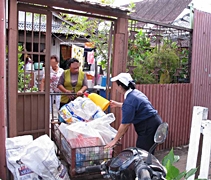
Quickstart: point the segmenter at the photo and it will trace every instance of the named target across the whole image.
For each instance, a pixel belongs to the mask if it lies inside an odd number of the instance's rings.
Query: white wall
[[[58,57],[59,59],[60,57],[60,42],[57,38],[53,39],[55,38],[51,38],[51,50],[50,54],[53,55],[57,55]],[[53,41],[55,40],[55,45]]]

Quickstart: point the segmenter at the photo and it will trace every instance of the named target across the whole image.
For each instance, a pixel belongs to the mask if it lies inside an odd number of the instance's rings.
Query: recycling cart
[[[60,131],[59,127],[59,123],[58,119],[54,119],[52,114],[51,127],[51,137],[52,139],[55,143],[58,149],[58,156],[64,161],[67,166],[69,174],[71,178],[71,180],[74,179],[102,179],[103,177],[99,171],[97,172],[86,172],[86,168],[90,166],[100,165],[103,161],[106,161],[118,155],[121,151],[121,144],[119,144],[112,149],[105,149],[103,145],[98,145],[100,141],[101,140],[97,137],[88,137],[78,136],[77,138],[73,139],[66,139],[62,132]]]

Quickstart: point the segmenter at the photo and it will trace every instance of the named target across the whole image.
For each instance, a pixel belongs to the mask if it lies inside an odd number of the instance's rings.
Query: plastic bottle
[[[101,118],[102,117],[106,115],[104,112],[105,111],[101,111],[103,110],[98,106],[97,107],[97,112],[96,110],[95,114],[92,115],[93,119]]]
[[[94,114],[95,114],[97,110],[97,106],[92,100],[88,98],[84,98],[84,100],[81,105],[81,108],[86,115],[87,115],[87,119],[91,119]]]
[[[110,103],[108,100],[101,96],[95,93],[93,93],[89,94],[85,92],[84,95],[90,99],[98,106],[104,111],[109,107]]]

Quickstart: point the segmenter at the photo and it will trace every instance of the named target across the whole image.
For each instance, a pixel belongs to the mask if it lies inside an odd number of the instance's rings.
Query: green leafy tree
[[[64,25],[70,29],[71,35],[72,40],[74,40],[81,37],[82,36],[88,41],[86,42],[91,42],[93,43],[96,50],[95,52],[95,56],[100,58],[102,62],[102,66],[106,69],[106,63],[108,59],[108,51],[109,31],[111,26],[111,22],[110,21],[106,21],[102,19],[99,19],[82,16],[65,14],[61,14],[65,19],[66,21],[70,22],[71,25],[64,23]],[[112,4],[114,0],[100,0],[99,2],[101,3],[108,4]]]
[[[103,69],[106,69],[107,65],[108,55],[108,51],[109,33],[111,26],[111,21],[107,21],[103,19],[99,19],[82,16],[73,15],[65,14],[61,14],[69,24],[65,23],[63,25],[70,29],[72,40],[74,40],[82,36],[88,41],[86,42],[90,42],[94,43],[94,46],[96,50],[95,53],[95,57],[99,57],[100,66],[101,64]],[[110,5],[114,3],[114,0],[99,0],[98,3],[110,4]],[[134,8],[134,3],[130,3],[128,8]]]
[[[142,29],[138,31],[137,32],[134,39],[129,39],[128,42],[128,58],[131,59],[132,63],[132,65],[136,65],[144,63],[145,60],[149,55],[151,51],[150,49],[151,44],[150,43],[150,37],[149,39],[143,31]]]

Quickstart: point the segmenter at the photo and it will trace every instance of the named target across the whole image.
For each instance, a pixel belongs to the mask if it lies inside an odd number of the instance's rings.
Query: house
[[[124,9],[103,5],[96,3],[90,3],[86,1],[70,0],[19,0],[10,0],[9,12],[8,45],[9,49],[8,56],[8,73],[6,76],[6,62],[4,61],[6,54],[6,34],[6,30],[4,18],[2,19],[0,35],[1,41],[0,48],[1,52],[0,65],[0,93],[2,100],[0,103],[1,147],[0,156],[0,179],[6,179],[5,148],[5,137],[12,137],[27,134],[31,134],[35,137],[49,133],[49,87],[46,85],[46,92],[28,93],[17,93],[17,50],[18,38],[17,40],[18,29],[17,12],[26,10],[32,12],[45,14],[51,20],[47,20],[46,26],[45,41],[46,51],[42,52],[37,52],[32,50],[31,54],[45,55],[48,60],[50,57],[50,50],[51,46],[52,30],[51,26],[52,10],[56,11],[55,7],[60,7],[59,11],[64,11],[64,8],[83,12],[83,15],[92,16],[99,18],[109,19],[114,22],[114,38],[112,60],[112,74],[115,75],[120,72],[125,71],[126,67],[128,36],[128,20],[131,17],[127,15],[128,11]],[[169,132],[168,140],[166,142],[170,146],[187,143],[189,138],[191,113],[193,105],[202,105],[206,107],[210,107],[210,73],[209,52],[210,37],[210,30],[206,23],[211,24],[211,15],[205,14],[207,21],[203,21],[204,13],[197,12],[195,27],[195,42],[193,50],[193,62],[195,66],[192,69],[193,74],[191,83],[183,84],[151,85],[138,85],[137,88],[147,94],[154,105],[158,107],[162,117],[165,117],[164,121],[169,122],[171,128]],[[133,143],[136,137],[132,128],[123,139],[123,144]],[[124,100],[120,93],[117,93],[115,88],[112,88],[112,98],[118,101]],[[117,119],[114,123],[114,127],[118,127],[121,119],[121,114],[120,110],[114,110]],[[5,1],[0,1],[0,12],[4,17],[5,5]],[[46,78],[46,84],[49,84],[49,78]],[[46,62],[46,66],[49,66],[49,62]],[[41,38],[37,41],[41,43]],[[200,29],[199,25],[204,27]],[[39,31],[41,35],[43,31]],[[49,70],[45,72],[49,74]]]
[[[176,26],[175,22],[182,12],[188,7],[192,0],[142,0],[144,1],[136,2],[135,3],[135,8],[134,12],[130,14],[131,16],[140,18],[142,19],[154,21],[169,24],[175,24]],[[180,19],[181,22],[184,18],[184,20],[187,21],[186,17],[184,17]],[[187,16],[190,12],[188,12],[184,15]],[[186,23],[185,27],[189,27]]]
[[[19,29],[18,40],[19,45],[25,46],[26,50],[27,51],[31,52],[32,50],[32,40],[33,42],[33,50],[34,52],[38,52],[38,48],[41,52],[45,51],[45,44],[46,22],[46,18],[45,16],[41,16],[41,24],[39,27],[39,16],[32,17],[32,13],[20,11],[19,10],[18,31]],[[71,31],[67,26],[71,26],[72,24],[64,19],[58,14],[56,12],[52,12],[52,20],[51,41],[51,54],[56,55],[57,55],[61,60],[63,55],[62,54],[61,48],[62,50],[61,44],[75,44],[79,46],[82,46],[87,41],[84,37],[84,33],[82,32],[77,31],[71,32]],[[34,62],[38,62],[38,56],[34,54],[32,58]],[[41,55],[40,60],[41,62],[45,62],[45,57]],[[75,34],[79,37],[73,40],[71,38],[73,34]],[[39,31],[40,33],[41,31],[41,37],[40,39],[41,43],[38,42]],[[24,44],[24,35],[26,36],[25,45]],[[34,34],[33,40],[32,37],[32,33]],[[38,43],[39,45],[41,47],[38,47]],[[26,32],[26,34],[23,33]]]
[[[127,38],[127,23],[128,25],[127,15],[128,9],[124,8],[114,7],[108,5],[96,3],[90,3],[86,1],[82,2],[75,0],[41,0],[10,0],[8,5],[8,1],[1,1],[0,4],[1,10],[0,10],[2,19],[0,28],[1,38],[1,59],[0,63],[1,71],[0,92],[2,100],[0,103],[0,123],[2,128],[1,131],[1,141],[0,162],[0,179],[6,179],[5,148],[5,138],[27,134],[31,134],[35,137],[49,133],[49,84],[50,68],[45,68],[46,78],[45,92],[28,93],[18,93],[17,88],[17,83],[18,75],[17,71],[18,63],[18,43],[20,42],[25,46],[28,42],[27,49],[25,47],[21,53],[25,54],[29,54],[39,58],[43,56],[48,60],[53,51],[58,55],[56,44],[57,39],[59,43],[63,34],[53,30],[60,27],[55,25],[52,29],[52,19],[56,18],[51,14],[54,12],[60,12],[104,19],[112,21],[115,25],[113,37],[114,37],[114,41],[113,48],[115,49],[115,53],[113,53],[113,61],[116,71],[122,71],[126,68]],[[38,32],[36,26],[36,21],[32,21],[28,23],[22,23],[23,27],[18,27],[22,24],[18,24],[18,16],[19,12],[33,13],[35,18],[37,14],[41,14],[47,17],[46,24],[39,21]],[[6,9],[8,13],[8,28],[6,28]],[[50,67],[50,62],[46,60],[46,67]],[[6,46],[8,46],[7,62],[6,60]],[[6,29],[8,30],[6,35]]]

